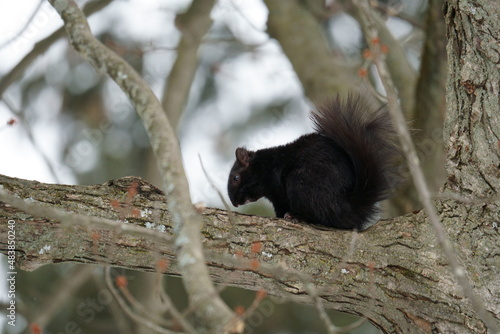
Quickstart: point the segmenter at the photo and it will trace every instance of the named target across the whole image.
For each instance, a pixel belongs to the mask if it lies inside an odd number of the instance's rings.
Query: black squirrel
[[[228,181],[229,198],[234,206],[242,205],[265,197],[272,202],[277,217],[296,218],[308,223],[343,229],[354,229],[363,230],[377,221],[379,216],[379,202],[387,198],[395,183],[396,177],[397,163],[400,153],[395,140],[396,136],[388,113],[385,107],[374,107],[372,103],[360,94],[349,94],[344,102],[339,95],[320,106],[311,116],[316,132],[304,135],[289,144],[253,151],[241,147],[236,149],[236,161],[231,170]]]

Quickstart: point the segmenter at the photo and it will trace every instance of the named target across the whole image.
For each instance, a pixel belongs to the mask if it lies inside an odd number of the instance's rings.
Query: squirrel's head
[[[235,152],[236,160],[230,172],[228,180],[228,193],[232,204],[237,207],[257,200],[263,196],[259,180],[255,172],[252,164],[255,157],[255,152],[242,148],[237,148]]]

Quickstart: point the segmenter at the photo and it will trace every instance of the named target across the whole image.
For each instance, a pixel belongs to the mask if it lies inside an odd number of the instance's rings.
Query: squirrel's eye
[[[240,176],[241,175],[237,174],[233,176],[233,182],[236,183],[240,181]]]

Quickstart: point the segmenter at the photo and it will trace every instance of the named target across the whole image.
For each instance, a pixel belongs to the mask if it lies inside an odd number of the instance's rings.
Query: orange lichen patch
[[[255,260],[252,260],[250,264],[250,268],[253,270],[257,270],[259,268],[260,264],[260,263],[257,259],[253,259]]]
[[[134,181],[128,189],[127,194],[127,201],[129,202],[133,201],[132,200],[138,192],[138,185],[139,185],[137,181]]]
[[[140,210],[136,208],[131,208],[130,213],[130,217],[135,218],[139,218],[140,216]]]
[[[169,263],[168,259],[161,259],[157,261],[156,267],[158,271],[163,273],[164,272],[167,270]]]
[[[252,253],[256,254],[260,252],[262,248],[262,242],[258,241],[256,241],[252,243],[251,250]]]
[[[112,208],[117,209],[119,209],[121,207],[121,203],[117,200],[116,199],[112,199],[111,201],[110,199],[110,204]]]

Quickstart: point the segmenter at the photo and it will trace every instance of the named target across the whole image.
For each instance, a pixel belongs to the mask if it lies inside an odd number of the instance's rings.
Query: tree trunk
[[[444,7],[448,41],[447,50],[449,59],[447,97],[448,110],[444,138],[448,139],[448,153],[446,166],[448,175],[446,189],[463,194],[475,196],[494,196],[500,194],[500,103],[499,97],[500,69],[500,3],[496,0],[470,1],[453,0],[446,3]]]
[[[253,290],[265,289],[271,295],[296,299],[312,304],[305,281],[293,273],[298,270],[312,281],[326,307],[366,317],[386,333],[487,333],[484,325],[476,316],[449,271],[444,258],[423,212],[380,222],[362,233],[336,230],[320,230],[310,226],[294,224],[284,220],[236,214],[231,223],[227,212],[215,209],[206,209],[203,215],[204,223],[203,233],[208,264],[213,281]],[[155,271],[158,258],[167,258],[171,264],[166,274],[179,275],[172,236],[172,222],[164,196],[158,189],[142,180],[130,177],[111,181],[102,185],[84,186],[51,185],[1,176],[0,183],[5,189],[34,204],[65,209],[74,213],[117,220],[126,219],[127,223],[154,229],[164,239],[120,233],[120,229],[84,226],[38,218],[5,204],[0,205],[0,235],[7,236],[8,220],[15,221],[17,255],[16,264],[22,269],[33,270],[44,264],[70,262],[104,264],[144,271]],[[492,223],[500,219],[498,212],[489,210],[482,204],[472,205],[459,204],[450,200],[438,204],[443,222],[478,292],[487,303],[487,307],[498,319],[498,260],[498,233]],[[116,204],[127,202],[128,191],[133,182],[138,182],[138,193],[129,204],[130,209]],[[1,237],[0,248],[4,254],[7,250],[7,238]],[[257,240],[263,244],[256,254],[254,244]],[[234,254],[241,254],[248,260],[240,259]],[[355,247],[349,247],[354,236]]]

